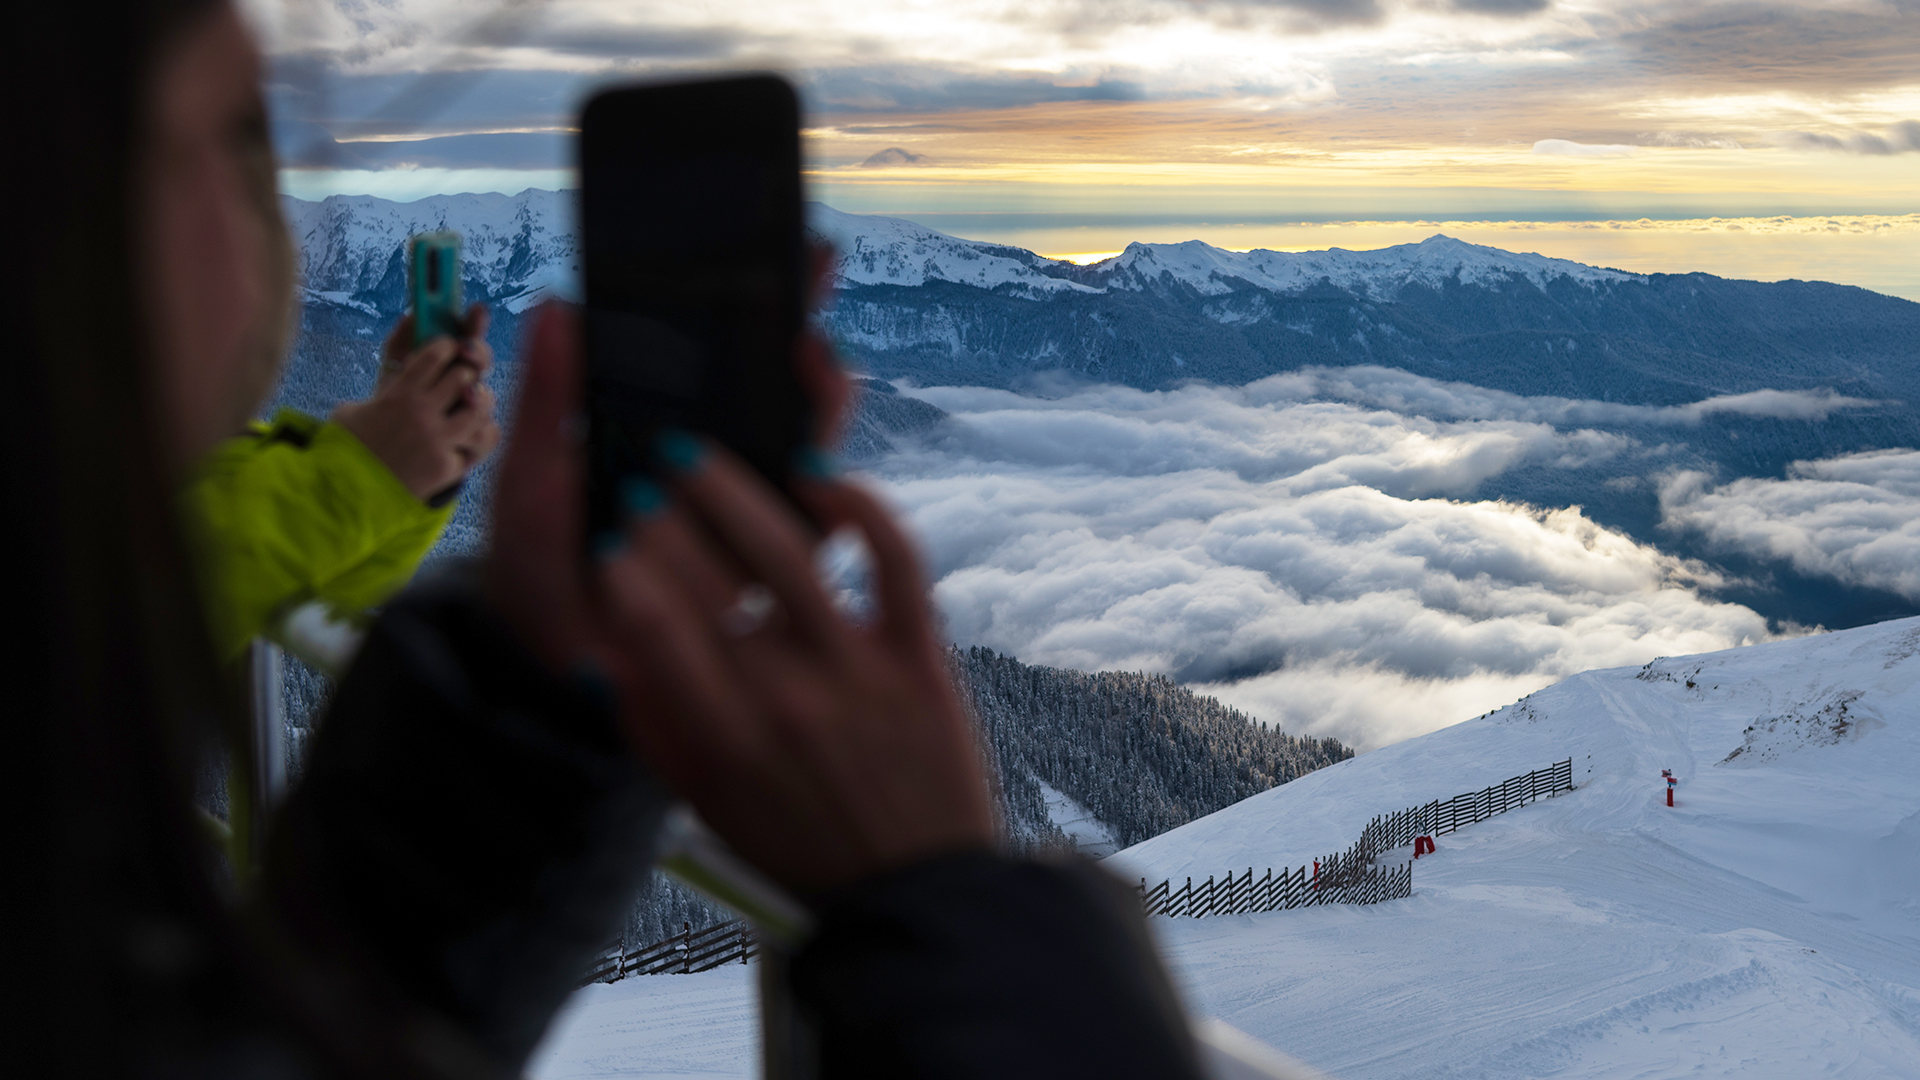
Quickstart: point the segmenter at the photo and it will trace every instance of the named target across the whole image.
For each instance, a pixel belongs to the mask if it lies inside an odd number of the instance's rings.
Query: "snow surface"
[[[1414,897],[1378,905],[1152,922],[1189,1004],[1340,1078],[1920,1077],[1920,618],[1577,676],[1486,716],[1332,766],[1118,853],[1107,864],[1136,879],[1293,865],[1346,847],[1373,815],[1470,790],[1572,756],[1577,789],[1438,838],[1439,851],[1415,864]],[[739,974],[650,977],[581,992],[531,1073],[543,1080],[664,1069],[663,1075],[749,1075],[754,1060],[749,980]],[[1681,777],[1677,807],[1665,808],[1661,768]]]
[[[1095,858],[1101,858],[1114,853],[1118,845],[1110,827],[1100,820],[1085,806],[1043,781],[1037,781],[1046,804],[1049,820],[1073,840],[1078,851]]]
[[[613,984],[591,984],[573,994],[524,1070],[533,1080],[591,1080],[603,1077],[690,1078],[746,1078],[759,1076],[758,1018],[754,977],[758,966],[734,964],[701,973],[632,977]]]
[[[1571,756],[1579,789],[1438,838],[1439,852],[1416,863],[1413,898],[1381,905],[1155,923],[1193,1006],[1340,1077],[1920,1077],[1920,620],[1910,620],[1577,676],[1492,714],[1327,768],[1118,853],[1110,862],[1138,878],[1290,865],[1345,846],[1373,814],[1456,794]],[[1665,808],[1660,769],[1679,775],[1678,806]]]

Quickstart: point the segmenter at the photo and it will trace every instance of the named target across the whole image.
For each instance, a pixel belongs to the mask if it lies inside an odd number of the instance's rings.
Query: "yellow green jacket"
[[[182,498],[187,525],[196,542],[202,593],[214,642],[223,660],[239,658],[252,638],[264,633],[292,608],[314,600],[329,606],[336,618],[359,619],[405,585],[453,516],[453,503],[434,508],[414,496],[379,458],[345,428],[284,409],[268,424],[255,422],[248,434],[225,441],[203,462]]]

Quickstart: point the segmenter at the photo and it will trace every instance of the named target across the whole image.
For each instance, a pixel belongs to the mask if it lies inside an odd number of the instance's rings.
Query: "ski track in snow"
[[[1413,898],[1376,905],[1151,922],[1188,1003],[1345,1080],[1416,1078],[1920,1078],[1920,746],[1920,619],[1576,676],[1495,713],[1332,766],[1118,853],[1108,864],[1132,880],[1295,866],[1346,847],[1372,816],[1466,791],[1572,756],[1577,789],[1437,838],[1439,851],[1415,865]],[[751,988],[742,968],[728,975],[642,978],[582,992],[532,1074],[543,1080],[633,1072],[655,1075],[744,1075],[753,1070]],[[1857,723],[1835,742],[1791,742],[1760,764],[1722,763],[1757,721],[1815,713],[1847,695]],[[1677,807],[1665,808],[1661,768],[1681,777]],[[735,1072],[672,1071],[726,1060]]]

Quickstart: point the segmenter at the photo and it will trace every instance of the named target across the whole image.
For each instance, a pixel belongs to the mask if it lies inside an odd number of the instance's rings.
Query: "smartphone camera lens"
[[[436,251],[430,251],[425,261],[426,265],[426,290],[431,294],[437,294],[440,290],[440,253]]]

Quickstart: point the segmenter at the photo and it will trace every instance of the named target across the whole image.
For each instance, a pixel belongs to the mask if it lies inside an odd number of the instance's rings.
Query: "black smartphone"
[[[655,472],[654,437],[661,428],[675,427],[712,436],[784,491],[795,453],[808,443],[814,426],[811,407],[793,368],[796,339],[803,329],[807,287],[800,168],[800,108],[792,85],[774,75],[749,76],[617,88],[594,96],[583,110],[580,141],[581,225],[584,265],[589,543],[621,526],[620,488],[625,477]]]

